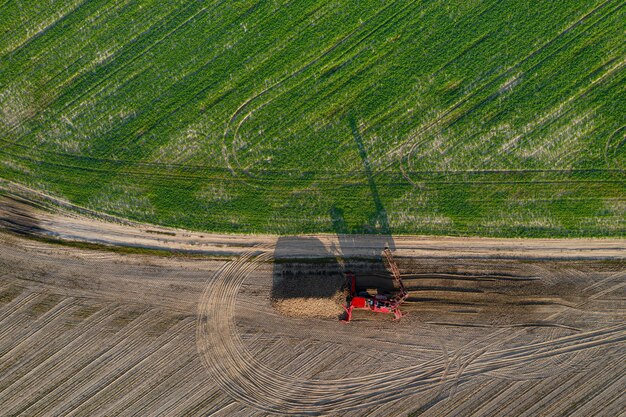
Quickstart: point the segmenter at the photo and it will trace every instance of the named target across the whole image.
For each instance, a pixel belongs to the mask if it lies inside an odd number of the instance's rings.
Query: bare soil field
[[[296,236],[292,237],[213,235],[100,219],[93,213],[48,208],[45,201],[25,194],[6,196],[0,203],[0,394],[3,415],[320,415],[620,415],[626,406],[622,393],[626,382],[626,240],[540,240],[374,236]],[[357,311],[352,323],[345,325],[338,320],[344,271],[353,270],[361,285],[392,289],[391,280],[378,255],[385,245],[392,247],[410,296],[401,309],[408,315],[395,323],[390,316]],[[162,250],[166,256],[118,251],[122,246]]]

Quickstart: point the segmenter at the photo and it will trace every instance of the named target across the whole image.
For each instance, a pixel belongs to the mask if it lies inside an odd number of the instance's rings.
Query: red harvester
[[[390,250],[387,248],[382,252],[387,261],[393,277],[398,284],[400,289],[399,293],[393,294],[370,294],[366,291],[356,292],[356,278],[353,272],[347,272],[346,276],[350,290],[350,294],[347,301],[347,306],[344,308],[346,312],[346,318],[342,321],[349,322],[352,317],[352,310],[359,309],[369,310],[380,313],[394,313],[394,320],[400,319],[403,315],[399,309],[400,304],[408,298],[408,294],[401,279],[399,270],[394,260]]]

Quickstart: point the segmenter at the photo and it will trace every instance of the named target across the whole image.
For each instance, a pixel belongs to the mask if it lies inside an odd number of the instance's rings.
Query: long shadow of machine
[[[274,253],[274,260],[273,279],[271,293],[271,301],[274,308],[286,316],[306,317],[336,318],[341,312],[340,303],[344,296],[344,283],[343,266],[333,252],[327,248],[320,239],[313,237],[286,236],[278,239]]]
[[[35,235],[45,235],[47,231],[40,226],[40,222],[36,217],[33,207],[33,203],[29,201],[16,196],[12,197],[0,195],[0,229],[4,229],[17,234],[30,236]]]
[[[351,239],[347,254],[331,242],[325,242],[315,237],[306,237],[288,236],[278,238],[274,254],[274,264],[271,294],[272,305],[286,315],[306,317],[344,318],[345,312],[343,306],[355,290],[362,292],[367,291],[373,295],[392,294],[396,289],[390,274],[378,256],[368,256],[376,251],[369,249],[381,245],[377,239],[369,240],[365,237],[358,237],[357,241]],[[351,288],[351,276],[355,277],[354,283],[356,288]],[[359,251],[361,245],[369,248]]]
[[[349,116],[348,121],[370,191],[374,209],[366,224],[349,227],[345,220],[343,207],[336,204],[331,207],[329,214],[336,237],[335,241],[326,245],[320,240],[314,237],[282,237],[278,239],[275,251],[275,262],[271,297],[275,305],[286,300],[301,303],[300,308],[305,309],[312,304],[311,300],[331,299],[349,308],[351,300],[358,294],[371,294],[373,298],[381,299],[388,295],[392,297],[399,290],[388,267],[383,261],[383,251],[387,248],[394,251],[395,247],[386,211],[380,197],[370,162],[354,116]],[[334,313],[345,319],[347,313],[340,308],[324,316],[330,317]],[[297,312],[298,308],[291,309]]]
[[[274,272],[272,292],[272,299],[296,298],[331,298],[341,287],[340,276],[342,272],[342,268],[338,261],[319,239],[312,237],[285,236],[278,239],[274,254]]]

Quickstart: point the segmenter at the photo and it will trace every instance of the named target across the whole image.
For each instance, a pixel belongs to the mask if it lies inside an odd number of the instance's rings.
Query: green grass
[[[293,234],[307,232],[376,232],[503,236],[626,236],[626,6],[622,1],[499,2],[495,1],[280,1],[178,2],[97,0],[81,2],[1,2],[0,11],[0,177],[28,185],[88,207],[132,219],[199,230]]]

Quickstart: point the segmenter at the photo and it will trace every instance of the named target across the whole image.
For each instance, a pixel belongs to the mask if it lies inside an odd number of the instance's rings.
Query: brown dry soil
[[[8,191],[0,203],[0,398],[3,415],[241,415],[294,414],[321,415],[619,415],[626,407],[622,393],[626,382],[626,240],[535,240],[369,236],[309,236],[291,237],[211,235],[121,222],[24,192]],[[379,256],[384,245],[391,245],[410,295],[402,310],[408,315],[395,323],[390,316],[357,311],[351,324],[339,322],[345,270],[356,272],[359,286],[393,292],[393,283]]]

